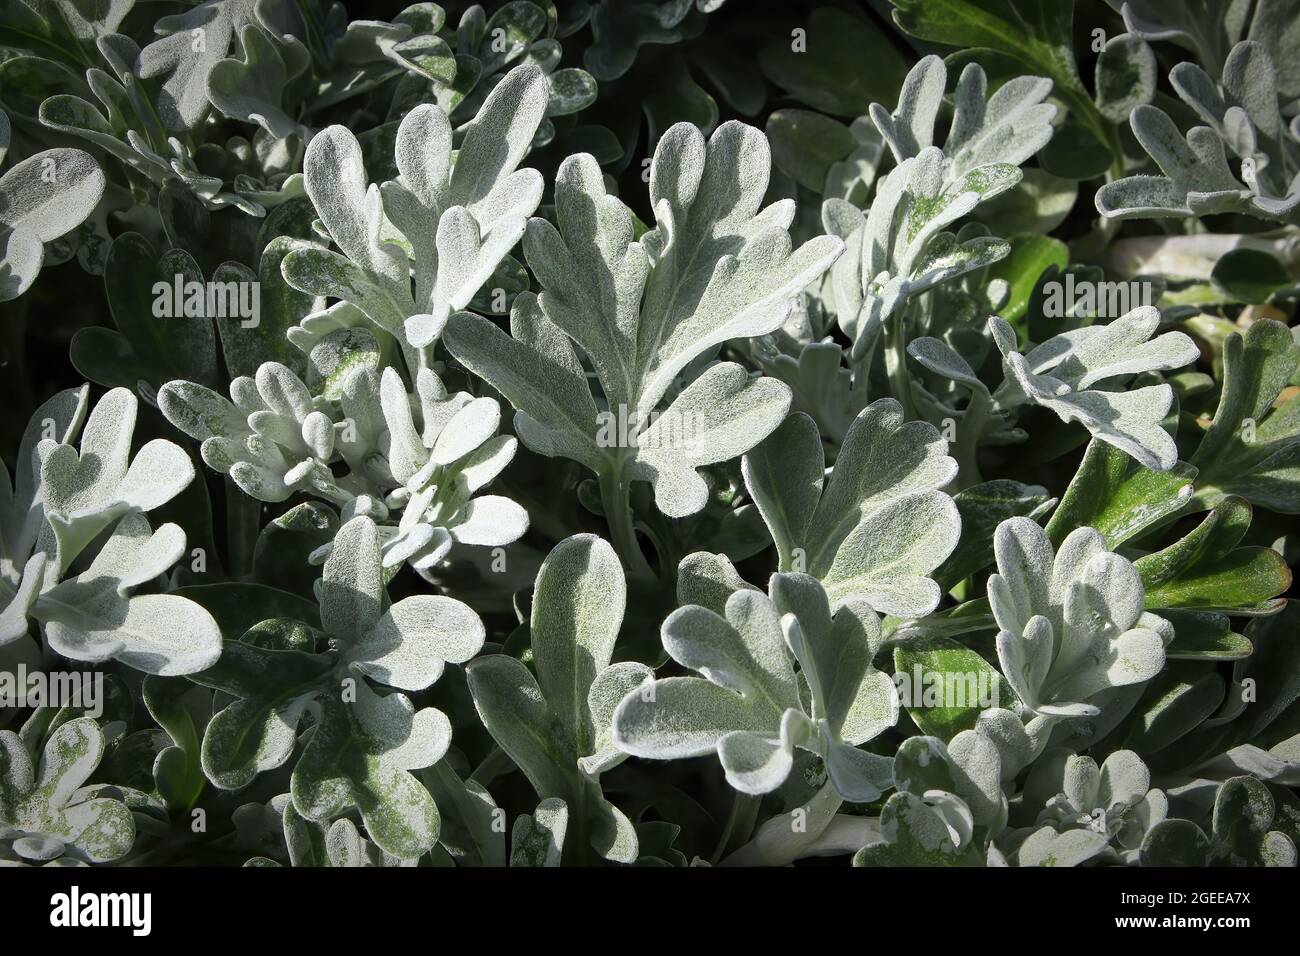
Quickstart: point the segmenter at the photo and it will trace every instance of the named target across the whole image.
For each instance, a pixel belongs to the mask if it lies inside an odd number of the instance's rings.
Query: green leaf
[[[957,547],[936,573],[935,578],[941,585],[950,588],[993,563],[993,532],[1000,522],[1013,516],[1024,516],[1039,520],[1048,513],[1054,502],[1045,488],[1000,478],[966,488],[953,497],[961,518],[961,536]]]
[[[1211,847],[1210,840],[1193,821],[1182,819],[1166,819],[1153,826],[1144,837],[1140,852],[1140,858],[1142,866],[1163,867],[1203,867],[1207,865]]]
[[[1007,65],[1014,63],[1019,71],[1029,71],[1051,78],[1057,95],[1067,103],[1075,115],[1053,134],[1041,164],[1051,173],[1072,178],[1091,178],[1090,170],[1104,171],[1103,153],[1111,163],[1118,159],[1118,144],[1102,143],[1098,138],[1106,123],[1081,81],[1072,48],[1073,0],[893,0],[895,21],[906,34],[925,40],[963,48],[978,58],[985,53]],[[1053,168],[1045,157],[1050,154],[1069,161],[1067,168]]]
[[[647,85],[642,104],[642,111],[646,118],[647,142],[657,144],[665,131],[679,123],[689,123],[707,135],[717,128],[720,113],[716,101],[693,77],[688,63],[675,53],[665,58],[656,75],[656,81]]]
[[[1199,663],[1179,662],[1171,665],[1149,685],[1135,712],[1125,744],[1141,755],[1148,755],[1167,747],[1195,729],[1205,720],[1216,713],[1224,701],[1226,688],[1223,677]]]
[[[820,499],[824,480],[824,454],[817,426],[810,417],[801,412],[791,415],[763,442],[743,457],[742,466],[746,486],[758,507],[776,545],[780,568],[787,569],[795,568],[795,550],[803,548],[807,540],[807,531]]]
[[[193,601],[209,611],[228,640],[244,633],[259,622],[274,618],[285,618],[315,625],[319,623],[319,614],[315,603],[285,591],[261,584],[237,582],[225,582],[207,585],[192,585],[177,589],[174,593]]]
[[[806,47],[796,50],[788,33],[766,44],[759,52],[759,66],[768,79],[808,106],[833,115],[856,117],[866,114],[871,103],[890,99],[899,87],[907,71],[907,61],[884,33],[866,19],[832,7],[820,7],[811,12],[806,27]]]
[[[1084,93],[1071,47],[1072,0],[1030,0],[1023,2],[1008,0],[891,0],[895,6],[894,21],[909,35],[950,46],[986,48],[1008,55],[1021,65],[1050,76],[1062,93]]]
[[[69,90],[81,90],[87,96],[80,71],[75,71],[56,61],[36,56],[19,55],[0,63],[0,106],[10,119],[21,122],[38,123],[41,104],[50,97],[57,94],[67,95]]]
[[[105,268],[105,292],[116,331],[96,328],[83,330],[74,337],[70,358],[81,373],[101,385],[134,388],[142,381],[156,390],[169,380],[182,378],[215,388],[217,381],[216,335],[212,316],[208,315],[206,290],[196,315],[186,306],[191,299],[184,286],[206,281],[192,257],[181,249],[170,249],[160,255],[142,235],[127,232],[113,241]],[[178,280],[181,286],[179,303],[175,292]],[[232,318],[222,320],[223,325],[239,321]]]
[[[305,600],[312,600],[314,581],[319,577],[316,569],[309,564],[309,555],[332,542],[340,524],[338,515],[328,506],[315,502],[304,502],[264,526],[258,536],[253,556],[253,574],[260,584],[289,591]]]
[[[462,779],[445,758],[432,767],[420,772],[419,777],[435,798],[442,820],[438,843],[456,860],[457,866],[506,866],[505,836],[499,825],[499,810],[490,793],[478,782],[471,778]]]
[[[609,544],[592,535],[576,535],[559,543],[542,565],[535,585],[529,631],[537,678],[517,659],[499,654],[477,659],[467,670],[470,691],[479,714],[490,734],[526,775],[541,800],[558,798],[571,807],[587,809],[569,824],[581,843],[589,842],[604,858],[629,863],[636,859],[636,834],[629,820],[602,796],[596,773],[612,766],[617,760],[600,760],[593,774],[582,770],[579,760],[596,752],[599,732],[592,717],[607,708],[601,703],[603,681],[612,677],[610,661],[623,614],[626,592],[622,566]],[[643,668],[634,683],[650,673]]]
[[[1214,286],[1241,302],[1256,304],[1268,303],[1275,294],[1295,287],[1297,283],[1274,256],[1261,250],[1244,248],[1227,251],[1215,264],[1211,276]]]
[[[1269,613],[1281,605],[1274,598],[1286,591],[1291,583],[1291,572],[1282,556],[1265,547],[1236,547],[1250,526],[1252,510],[1248,503],[1238,498],[1229,497],[1222,500],[1199,525],[1180,540],[1159,552],[1139,558],[1135,563],[1146,590],[1145,605],[1148,609],[1181,608],[1238,613]]]
[[[173,746],[165,748],[158,754],[153,767],[153,774],[157,790],[172,811],[187,814],[198,801],[205,784],[200,758],[201,734],[192,711],[194,700],[192,683],[178,678],[147,676],[142,685],[142,698],[152,717],[172,739]]]
[[[1064,179],[1083,181],[1094,179],[1104,175],[1114,160],[1109,147],[1088,126],[1073,120],[1067,120],[1054,134],[1052,140],[1040,153],[1040,163],[1048,173]]]
[[[286,236],[277,236],[263,249],[255,276],[228,263],[218,269],[213,281],[241,280],[258,282],[256,325],[250,319],[243,321],[222,321],[218,325],[227,372],[232,379],[239,376],[253,376],[264,361],[280,362],[302,378],[306,373],[306,359],[288,340],[285,334],[313,309],[313,299],[289,285],[281,273],[281,263],[295,246],[294,240]]]
[[[1045,235],[1061,224],[1075,206],[1079,187],[1075,181],[1058,177],[1038,168],[1024,169],[1022,181],[1005,192],[981,204],[972,214],[973,218],[1007,234],[1031,233]]]
[[[1254,322],[1243,336],[1233,332],[1223,343],[1223,384],[1213,422],[1190,460],[1200,471],[1194,502],[1201,507],[1211,507],[1228,495],[1238,495],[1253,503],[1286,514],[1300,512],[1300,402],[1293,398],[1270,412],[1271,407],[1300,364],[1300,350],[1287,327],[1268,318]]]
[[[456,59],[446,41],[439,37],[430,35],[419,35],[392,45],[389,51],[390,58],[406,67],[410,71],[409,75],[428,80],[439,86],[444,86],[454,82],[458,71]]]
[[[1192,496],[1196,469],[1181,462],[1168,471],[1154,471],[1142,465],[1114,446],[1095,438],[1090,443],[1072,480],[1046,527],[1054,544],[1058,544],[1075,528],[1091,527],[1101,532],[1109,548],[1117,548],[1181,509]]]
[[[1254,619],[1246,626],[1245,635],[1255,648],[1252,656],[1234,666],[1234,680],[1238,683],[1248,678],[1254,679],[1258,692],[1245,721],[1237,729],[1237,742],[1245,743],[1256,739],[1288,711],[1300,695],[1300,668],[1296,665],[1300,656],[1300,643],[1295,639],[1297,624],[1300,620],[1300,602],[1288,601],[1278,614]]]
[[[1174,642],[1165,650],[1169,659],[1238,660],[1249,657],[1254,650],[1250,640],[1241,634],[1234,632],[1226,615],[1212,612],[1166,609],[1160,613],[1174,628]]]
[[[834,164],[843,160],[856,146],[856,142],[848,127],[822,114],[807,110],[787,109],[773,112],[767,122],[765,130],[772,145],[773,162],[783,172],[802,186],[819,194],[824,190],[830,169]]]
[[[584,54],[584,64],[601,82],[618,79],[636,62],[639,47],[646,44],[671,44],[699,33],[704,23],[703,13],[713,8],[708,2],[699,4],[681,3],[666,7],[647,7],[641,4],[620,5],[612,9],[603,4],[590,4],[590,21],[594,41]],[[567,14],[572,5],[566,4],[564,8]]]
[[[1010,706],[1014,697],[996,669],[976,652],[949,639],[933,639],[920,643],[908,643],[894,648],[895,680],[904,679],[909,692],[901,694],[903,705],[912,719],[925,734],[949,741],[962,731],[974,729],[981,712],[991,707]]]
[[[35,49],[47,56],[52,56],[78,69],[85,66],[85,53],[74,40],[79,35],[88,38],[94,34],[83,32],[88,22],[79,11],[74,8],[68,10],[59,21],[51,22],[34,9],[24,4],[7,4],[5,10],[5,18],[0,27],[0,42],[15,49]],[[122,3],[111,5],[105,12],[105,23],[114,30],[126,12]],[[66,22],[72,29],[67,32],[59,28]]]
[[[998,312],[1007,322],[1016,323],[1025,316],[1030,298],[1042,274],[1052,265],[1063,270],[1068,263],[1069,251],[1064,243],[1049,236],[1025,233],[1010,237],[1010,254],[992,266],[989,273],[990,278],[1005,281],[1010,287],[1009,298]]]

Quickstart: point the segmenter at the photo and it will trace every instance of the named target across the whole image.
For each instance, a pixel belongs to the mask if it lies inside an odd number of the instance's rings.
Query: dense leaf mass
[[[1300,537],[1300,0],[1177,3],[1152,0],[453,0],[363,11],[336,0],[0,1],[0,766],[0,864],[295,866],[1296,866],[1300,823],[1300,605],[1289,599]]]

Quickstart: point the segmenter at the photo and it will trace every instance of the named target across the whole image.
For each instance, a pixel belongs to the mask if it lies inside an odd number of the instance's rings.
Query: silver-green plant
[[[0,301],[11,300],[23,294],[34,282],[45,259],[46,244],[77,228],[94,210],[104,192],[105,176],[90,154],[79,149],[57,148],[40,152],[11,165],[0,177]],[[0,164],[10,148],[11,124],[7,115],[0,110]]]
[[[307,624],[281,619],[263,622],[237,640],[228,640],[216,664],[192,676],[194,681],[228,694],[233,700],[214,715],[203,736],[202,765],[206,777],[222,789],[238,789],[296,756],[290,783],[294,809],[306,820],[327,825],[355,806],[371,839],[385,852],[403,859],[417,859],[436,844],[440,819],[436,802],[410,772],[433,765],[445,755],[453,733],[449,718],[435,707],[416,708],[404,693],[377,694],[370,682],[406,691],[420,691],[440,678],[447,662],[464,663],[477,653],[485,639],[482,622],[466,604],[444,596],[418,595],[389,604],[385,593],[378,531],[371,519],[359,515],[340,528],[318,588],[322,634]],[[299,725],[311,711],[315,728],[298,754]]]
[[[399,176],[378,186],[367,182],[361,148],[354,134],[342,126],[329,127],[311,140],[304,162],[304,183],[326,235],[339,252],[308,243],[286,255],[282,268],[288,281],[301,291],[349,302],[414,354],[437,341],[451,313],[466,307],[518,241],[543,192],[538,171],[518,168],[532,141],[547,105],[546,77],[536,66],[526,65],[513,69],[493,90],[465,132],[452,162],[453,135],[450,121],[441,107],[427,103],[408,112],[397,131],[393,153]]]
[[[957,546],[961,522],[953,499],[941,490],[956,474],[956,462],[946,455],[947,443],[928,422],[905,422],[900,405],[891,399],[883,399],[865,408],[850,425],[833,468],[827,476],[817,426],[805,415],[795,414],[743,459],[744,479],[777,547],[780,571],[802,571],[818,579],[837,608],[854,597],[867,602],[877,611],[900,617],[922,617],[937,608],[942,592],[931,576]]]
[[[154,531],[144,515],[178,495],[195,477],[192,463],[180,447],[162,438],[148,442],[133,455],[131,448],[138,402],[126,389],[115,389],[103,397],[87,417],[88,386],[59,393],[37,410],[20,446],[22,469],[13,483],[2,469],[4,494],[3,578],[0,589],[7,603],[0,617],[0,645],[22,638],[34,618],[53,651],[77,661],[100,662],[113,659],[150,674],[173,675],[191,673],[213,662],[220,651],[220,632],[206,609],[182,596],[165,593],[133,594],[129,592],[155,581],[186,554],[186,533],[176,524],[166,523]],[[104,540],[86,567],[78,559],[111,527],[111,536]]]
[[[626,603],[625,576],[617,556],[605,541],[590,535],[578,535],[561,542],[545,560],[537,577],[528,631],[536,674],[513,656],[487,654],[468,667],[469,686],[482,721],[502,749],[523,771],[543,802],[558,798],[575,811],[570,823],[575,854],[583,854],[588,844],[606,859],[627,863],[637,859],[638,838],[632,820],[600,794],[599,776],[626,758],[616,744],[613,714],[623,695],[651,676],[648,667],[632,662],[610,664]]]
[[[1166,112],[1150,104],[1136,107],[1129,118],[1134,134],[1164,175],[1137,175],[1108,184],[1097,192],[1096,207],[1104,216],[1118,218],[1194,217],[1226,212],[1240,212],[1266,220],[1296,224],[1300,192],[1295,179],[1300,172],[1300,136],[1295,123],[1286,121],[1279,107],[1277,67],[1267,47],[1252,40],[1236,44],[1223,63],[1221,79],[1217,82],[1196,63],[1180,62],[1169,75],[1176,93],[1204,124],[1191,127],[1184,136]],[[1238,165],[1236,173],[1229,164],[1229,152]]]
[[[968,448],[993,431],[1006,428],[1006,421],[1018,406],[1032,403],[1049,409],[1066,422],[1080,422],[1093,435],[1121,449],[1148,468],[1168,471],[1179,459],[1174,440],[1164,426],[1174,401],[1173,388],[1167,383],[1130,387],[1126,385],[1145,373],[1178,369],[1193,362],[1199,354],[1193,341],[1180,330],[1154,335],[1161,322],[1159,309],[1148,306],[1137,308],[1105,325],[1086,326],[1053,337],[1022,354],[1014,328],[996,315],[988,320],[988,331],[1002,356],[1005,373],[1003,384],[991,392],[963,357],[949,344],[937,338],[919,337],[908,344],[908,353],[925,368],[962,386],[971,396],[962,417]]]
[[[1096,856],[1129,864],[1137,863],[1140,849],[1149,832],[1167,818],[1170,804],[1164,791],[1150,787],[1151,773],[1139,756],[1131,750],[1115,750],[1099,766],[1092,757],[1076,755],[1066,750],[1046,751],[1027,776],[1021,810],[1038,811],[1036,822],[1047,826],[1029,831],[1019,849],[1026,854],[1035,853],[1036,844],[1055,842],[1048,829],[1058,833],[1083,830],[1090,834]]]
[[[1064,717],[1096,715],[1100,710],[1088,700],[1105,691],[1149,680],[1160,671],[1174,630],[1164,619],[1143,609],[1144,588],[1139,572],[1129,560],[1108,550],[1103,536],[1093,528],[1079,528],[1069,534],[1055,552],[1045,530],[1027,518],[1013,518],[999,525],[993,539],[998,571],[989,577],[988,600],[998,625],[997,652],[1003,673],[1028,711],[1041,716]]]
[[[130,811],[122,801],[95,795],[94,789],[83,786],[105,756],[105,735],[95,720],[83,717],[64,724],[51,736],[38,763],[17,734],[0,730],[0,866],[46,865],[73,866],[114,861],[129,852],[135,839],[135,824]]]
[[[239,377],[231,385],[232,403],[204,386],[184,381],[168,382],[159,392],[160,407],[171,422],[201,444],[203,460],[216,471],[229,475],[242,491],[259,501],[282,502],[301,492],[334,504],[345,518],[364,513],[379,522],[386,567],[408,561],[423,574],[443,559],[454,543],[502,547],[516,541],[528,527],[528,513],[507,497],[476,494],[500,474],[514,456],[516,439],[496,434],[501,413],[495,399],[448,392],[438,376],[424,368],[416,376],[418,417],[412,415],[411,398],[398,373],[389,366],[378,379],[367,365],[344,370],[337,402],[313,393],[290,369],[278,363],[264,363],[254,377]],[[336,477],[332,465],[346,464],[348,474]]]
[[[891,316],[902,323],[907,303],[932,288],[1002,259],[1010,250],[1005,242],[989,235],[962,239],[945,228],[1021,181],[1020,167],[1050,140],[1055,107],[1044,101],[1052,86],[1046,78],[1020,77],[988,96],[985,72],[976,64],[967,65],[957,84],[953,124],[941,149],[934,142],[936,120],[943,101],[947,72],[942,59],[932,55],[921,60],[907,76],[894,112],[872,103],[871,118],[895,157],[897,167],[880,181],[869,210],[846,241],[849,252],[834,268],[831,285],[833,308],[858,360],[873,348]],[[891,360],[900,363],[904,356],[896,349]]]
[[[897,722],[898,694],[888,677],[871,667],[882,636],[878,617],[865,602],[842,603],[832,617],[827,595],[815,578],[802,574],[774,574],[768,595],[743,587],[728,597],[723,615],[699,605],[682,606],[664,621],[662,639],[667,653],[678,663],[705,676],[656,679],[629,691],[613,713],[613,743],[634,756],[663,760],[685,758],[716,752],[731,787],[752,796],[776,790],[791,772],[797,747],[821,756],[833,788],[845,801],[872,802],[893,783],[891,759],[859,748]]]
[[[631,482],[651,482],[657,507],[669,517],[691,516],[705,507],[709,488],[697,470],[745,452],[772,431],[789,408],[789,389],[774,380],[753,377],[736,362],[707,363],[726,340],[769,333],[783,322],[799,290],[822,274],[843,248],[837,238],[819,237],[794,250],[788,231],[795,208],[789,200],[762,207],[771,162],[767,141],[757,129],[729,121],[707,140],[690,124],[677,124],[662,137],[650,166],[650,200],[658,225],[637,238],[632,210],[608,193],[594,157],[575,155],[563,162],[556,183],[556,226],[540,218],[531,219],[523,242],[528,263],[543,286],[540,296],[520,295],[512,311],[510,336],[473,313],[457,313],[447,327],[447,347],[458,360],[497,388],[516,407],[515,427],[525,445],[542,454],[575,460],[597,474],[603,507],[622,556],[638,574],[645,574],[628,507]],[[603,394],[591,396],[574,345],[591,363]]]

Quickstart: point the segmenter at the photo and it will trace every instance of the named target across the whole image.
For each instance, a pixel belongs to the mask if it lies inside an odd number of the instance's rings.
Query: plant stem
[[[602,505],[609,528],[612,542],[632,578],[637,581],[651,584],[657,577],[645,557],[637,540],[630,500],[630,483],[626,480],[623,460],[619,460],[615,467],[599,475],[599,485]]]
[[[229,568],[232,580],[246,580],[251,576],[255,548],[260,529],[261,503],[247,495],[227,477],[225,484],[227,513],[227,547],[230,563]]]
[[[885,363],[891,392],[896,400],[903,406],[904,420],[911,420],[917,417],[912,399],[910,374],[907,367],[907,319],[910,311],[910,307],[895,310],[887,321],[885,333],[886,341]]]
[[[938,636],[952,637],[983,630],[996,629],[996,622],[991,612],[987,598],[976,598],[939,613],[934,613],[921,618],[897,619],[890,618],[886,620],[886,641],[895,644],[904,641]]]
[[[723,857],[728,849],[744,844],[748,840],[756,822],[760,801],[758,797],[737,791],[734,795],[731,809],[718,843],[711,857],[711,863],[716,866]]]
[[[978,463],[978,449],[992,405],[990,396],[981,390],[972,387],[969,402],[957,429],[956,437],[951,447],[952,454],[959,466],[958,474],[954,482],[953,493],[983,482]]]
[[[474,770],[469,778],[485,787],[498,777],[514,769],[515,765],[513,761],[506,752],[499,747],[495,747]]]

